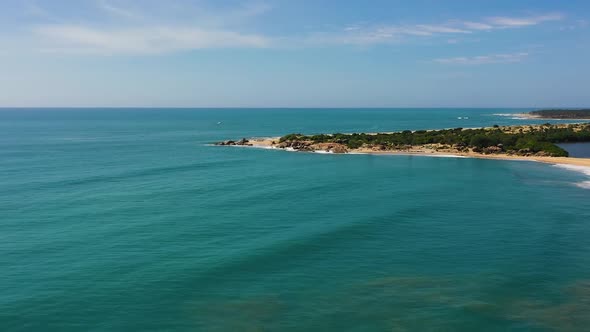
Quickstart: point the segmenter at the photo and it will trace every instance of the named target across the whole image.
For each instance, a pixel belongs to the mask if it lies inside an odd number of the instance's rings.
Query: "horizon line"
[[[590,107],[578,106],[552,106],[548,107],[530,106],[468,106],[348,106],[344,107],[332,106],[321,106],[317,107],[313,106],[294,107],[288,106],[265,106],[261,107],[253,106],[214,106],[210,107],[206,106],[191,107],[163,106],[0,106],[0,110],[21,109],[19,110],[52,109],[66,109],[70,110],[75,109],[103,109],[107,110],[126,109],[166,109],[189,110],[220,109],[450,109],[454,108],[465,109],[493,109],[502,108],[525,109],[586,109]]]

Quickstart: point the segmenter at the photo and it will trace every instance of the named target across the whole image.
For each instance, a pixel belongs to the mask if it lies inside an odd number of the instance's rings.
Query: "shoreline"
[[[554,164],[571,165],[585,167],[590,167],[590,158],[555,157],[541,156],[522,156],[502,154],[483,154],[471,152],[439,151],[416,147],[407,151],[376,151],[364,148],[356,149],[343,153],[338,153],[343,155],[350,154],[385,155],[413,155],[420,156],[443,157],[471,158],[497,160],[520,161],[529,161],[550,164]],[[281,150],[291,152],[304,152],[325,154],[332,152],[320,151],[300,151],[277,147],[273,142],[277,143],[281,137],[267,137],[263,138],[253,138],[249,140],[249,144],[241,147],[248,147],[277,150]]]
[[[503,114],[498,113],[493,115],[504,117],[510,117],[514,119],[525,120],[529,120],[552,121],[581,121],[583,122],[590,121],[590,119],[582,118],[557,118],[545,117],[538,115],[526,113],[501,113]],[[580,122],[572,122],[572,124],[576,124]]]

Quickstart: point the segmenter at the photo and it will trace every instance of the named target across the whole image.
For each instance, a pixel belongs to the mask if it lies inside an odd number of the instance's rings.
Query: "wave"
[[[557,164],[553,166],[566,169],[574,171],[581,172],[589,176],[590,176],[590,167],[586,166],[571,165],[563,164]]]
[[[507,117],[513,120],[529,120],[532,118],[524,116],[522,114],[508,113],[496,113],[491,115],[495,116],[506,117]]]
[[[491,115],[498,116],[512,116],[516,114],[508,113],[495,113]]]
[[[556,167],[573,171],[580,172],[590,177],[590,167],[585,166],[571,165],[559,164],[557,164],[552,166]],[[575,184],[577,186],[581,188],[588,189],[590,189],[590,181],[583,181]]]
[[[72,186],[87,185],[97,183],[113,183],[135,178],[157,176],[182,172],[188,172],[203,169],[223,167],[230,167],[233,165],[246,162],[246,160],[238,159],[229,161],[229,160],[202,162],[179,165],[166,165],[159,167],[145,168],[141,169],[129,170],[121,172],[88,176],[70,179],[64,179],[37,184],[30,189],[38,190],[40,188],[58,188],[66,186]]]

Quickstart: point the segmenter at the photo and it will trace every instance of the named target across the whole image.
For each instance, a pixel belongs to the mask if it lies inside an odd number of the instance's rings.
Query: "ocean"
[[[544,123],[505,115],[528,111],[520,109],[1,109],[0,114],[0,331],[584,331],[590,323],[590,171],[531,162],[414,156],[332,155],[210,145],[215,141],[296,133],[367,132]]]

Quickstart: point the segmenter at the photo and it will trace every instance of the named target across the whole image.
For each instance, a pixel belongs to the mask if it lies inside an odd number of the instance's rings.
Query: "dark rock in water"
[[[285,141],[278,144],[277,147],[282,149],[289,148],[300,151],[312,151],[314,150],[310,148],[311,142],[307,141],[289,140],[291,141]]]
[[[228,141],[224,141],[216,143],[216,145],[224,146],[229,145],[233,145],[237,144],[233,141],[229,140]]]
[[[245,145],[250,141],[245,138],[242,138],[241,140],[236,143],[236,145]]]
[[[252,146],[254,145],[248,142],[250,141],[245,138],[242,138],[242,139],[236,142],[231,140],[215,143],[215,145],[224,146],[232,146],[236,145],[243,146]]]

